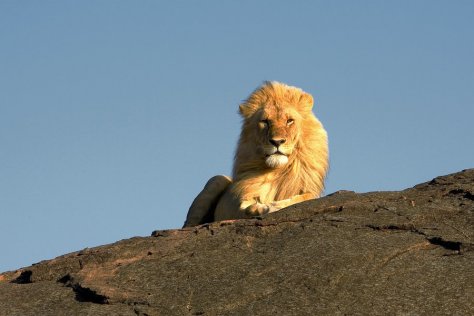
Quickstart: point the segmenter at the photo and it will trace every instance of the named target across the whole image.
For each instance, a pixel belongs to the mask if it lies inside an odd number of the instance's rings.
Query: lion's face
[[[305,118],[314,117],[311,111],[313,104],[313,97],[298,88],[275,82],[266,82],[261,87],[254,91],[244,103],[240,105],[240,113],[245,118],[239,148],[237,153],[238,163],[263,163],[270,168],[279,168],[288,164],[296,154],[305,126],[303,122]]]
[[[261,112],[257,113],[253,122],[255,127],[256,139],[256,148],[257,154],[261,156],[267,166],[271,168],[277,168],[283,166],[288,163],[289,158],[294,151],[297,140],[299,134],[300,118],[299,114],[292,108],[284,108],[277,105],[268,105],[263,107]]]

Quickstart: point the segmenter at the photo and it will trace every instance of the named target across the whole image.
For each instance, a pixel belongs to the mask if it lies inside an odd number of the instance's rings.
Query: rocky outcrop
[[[219,222],[191,228],[154,232],[152,237],[133,238],[108,245],[72,253],[16,271],[0,274],[0,315],[316,315],[331,314],[474,315],[474,168],[454,174],[440,177],[401,192],[377,192],[361,194],[344,191],[316,200],[305,202],[258,219]]]

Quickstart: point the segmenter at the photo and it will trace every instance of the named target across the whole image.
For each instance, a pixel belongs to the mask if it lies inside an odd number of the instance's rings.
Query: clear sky
[[[0,271],[11,270],[66,253],[135,236],[146,236],[156,230],[182,227],[190,203],[211,175],[230,173],[234,151],[240,128],[237,105],[265,80],[276,80],[300,87],[315,97],[314,111],[326,127],[330,139],[331,164],[326,193],[344,189],[360,192],[404,189],[437,176],[474,167],[474,1],[229,1],[25,1],[1,0],[0,5]]]

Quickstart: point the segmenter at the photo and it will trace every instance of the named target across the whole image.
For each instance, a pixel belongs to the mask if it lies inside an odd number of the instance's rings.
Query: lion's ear
[[[299,103],[301,110],[306,111],[311,111],[314,103],[314,100],[311,94],[305,92],[300,96]]]
[[[255,105],[250,103],[244,103],[239,106],[239,111],[241,115],[245,118],[249,118],[250,117],[257,111],[258,107],[258,106]]]

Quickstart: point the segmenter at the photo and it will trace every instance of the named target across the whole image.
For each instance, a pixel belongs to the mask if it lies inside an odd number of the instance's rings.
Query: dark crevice
[[[79,302],[88,302],[98,304],[109,304],[108,299],[106,296],[99,294],[95,291],[89,288],[83,287],[79,284],[74,282],[73,278],[70,274],[66,274],[66,275],[58,279],[57,282],[63,283],[67,287],[71,287],[75,294],[75,299]]]
[[[58,279],[57,282],[62,283],[68,285],[71,280],[72,279],[70,274],[66,274],[66,275]]]
[[[365,226],[374,230],[385,231],[385,230],[392,231],[399,231],[412,232],[421,235],[425,236],[427,235],[423,232],[419,230],[414,226],[410,224],[393,225],[381,225],[367,224],[369,225],[365,225]]]
[[[89,288],[83,287],[78,284],[74,284],[71,286],[76,295],[75,299],[79,302],[88,302],[98,304],[108,304],[108,299],[106,296],[98,294],[98,293],[93,290]]]
[[[32,278],[32,271],[30,270],[26,270],[21,272],[20,276],[19,276],[15,279],[11,281],[11,283],[22,284],[26,284],[33,283]]]
[[[443,247],[444,249],[456,252],[458,254],[462,254],[468,251],[474,250],[474,244],[466,243],[468,244],[457,241],[452,241],[446,240],[441,237],[437,236],[427,236],[427,234],[411,225],[399,225],[401,226],[393,225],[384,225],[380,226],[369,224],[365,226],[374,230],[383,231],[387,230],[388,231],[398,230],[399,231],[407,231],[415,233],[424,236],[431,244]]]
[[[460,242],[455,241],[451,241],[445,240],[440,237],[428,237],[427,240],[432,244],[440,246],[448,250],[456,251],[459,252],[461,251],[462,243]]]
[[[377,225],[369,224],[365,226],[374,230],[405,230],[398,226],[394,225],[383,225],[379,226]]]
[[[474,201],[474,194],[471,193],[471,192],[461,189],[456,189],[449,191],[449,194],[454,195],[459,195],[463,198],[473,201]]]

